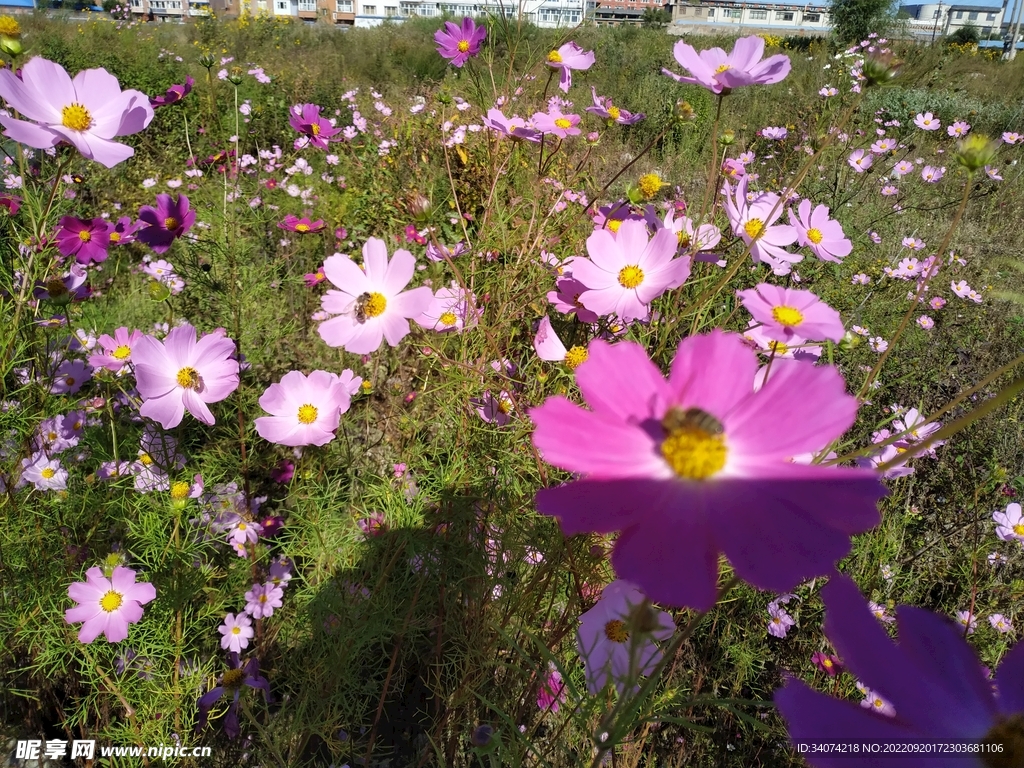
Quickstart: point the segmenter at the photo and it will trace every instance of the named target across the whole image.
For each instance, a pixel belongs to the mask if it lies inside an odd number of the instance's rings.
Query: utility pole
[[[933,31],[931,40],[931,44],[934,45],[936,35],[939,22],[941,18],[942,12],[942,4],[941,0],[940,0],[937,11],[935,15],[935,22],[933,26]]]
[[[1011,29],[1011,46],[1008,58],[1009,61],[1014,61],[1016,54],[1017,43],[1021,21],[1021,12],[1024,7],[1022,0],[1015,0],[1015,6],[1014,11],[1015,21]]]

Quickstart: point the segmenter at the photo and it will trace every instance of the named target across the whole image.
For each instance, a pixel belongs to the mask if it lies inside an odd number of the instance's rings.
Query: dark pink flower
[[[673,53],[678,64],[690,72],[691,76],[679,75],[667,69],[662,69],[662,73],[679,82],[703,86],[716,94],[727,92],[737,87],[755,84],[776,84],[788,75],[791,65],[789,57],[779,54],[762,61],[765,41],[756,35],[736,40],[732,53],[727,54],[724,50],[716,47],[698,52],[690,45],[680,40],[674,46]]]
[[[283,221],[278,223],[278,227],[284,230],[304,234],[317,233],[325,229],[325,225],[324,221],[320,219],[312,221],[307,217],[300,218],[292,214],[287,214]]]
[[[22,197],[14,195],[10,195],[0,194],[0,208],[6,208],[9,215],[16,215],[21,206]]]
[[[645,115],[642,113],[633,114],[626,110],[615,106],[610,98],[598,96],[596,89],[592,85],[593,106],[585,108],[586,111],[603,118],[613,121],[622,125],[631,125],[644,119]]]
[[[320,115],[320,106],[308,103],[293,106],[290,113],[289,122],[292,128],[307,138],[308,144],[321,149],[328,149],[328,143],[335,135],[339,133],[339,129],[333,126],[330,121]]]
[[[101,218],[87,220],[66,216],[60,219],[60,228],[55,237],[59,252],[66,257],[74,256],[78,263],[86,265],[107,260],[110,241],[107,222]]]
[[[187,76],[185,84],[177,84],[171,85],[163,96],[159,96],[154,98],[150,98],[150,104],[153,108],[166,106],[180,102],[190,93],[194,85],[194,78]]]
[[[436,31],[434,39],[438,46],[437,51],[443,58],[447,59],[455,66],[460,68],[472,57],[478,54],[482,43],[486,36],[486,29],[482,26],[478,28],[472,18],[465,17],[459,26],[449,21],[445,21],[445,29]]]
[[[135,241],[135,233],[141,225],[141,222],[133,222],[129,216],[124,216],[119,218],[116,222],[108,222],[107,227],[109,239],[111,245],[124,245]]]
[[[144,206],[139,210],[139,222],[149,225],[137,231],[136,237],[139,241],[147,245],[156,253],[165,253],[170,247],[174,240],[180,237],[193,226],[196,216],[195,211],[190,209],[188,196],[180,195],[176,201],[168,194],[157,194],[156,207]]]

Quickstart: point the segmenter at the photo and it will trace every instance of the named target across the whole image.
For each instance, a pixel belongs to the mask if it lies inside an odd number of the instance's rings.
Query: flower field
[[[68,744],[210,747],[209,756],[178,756],[183,766],[614,766],[1024,766],[1024,646],[1016,643],[1024,585],[1024,403],[1024,249],[1022,63],[870,35],[862,41],[682,38],[640,27],[540,30],[505,18],[422,20],[344,33],[261,17],[146,26],[118,8],[111,18],[84,23],[0,16],[0,595],[0,726],[10,765],[150,765],[151,758],[77,754]],[[826,746],[856,743],[856,757]],[[870,750],[902,744],[899,756]]]

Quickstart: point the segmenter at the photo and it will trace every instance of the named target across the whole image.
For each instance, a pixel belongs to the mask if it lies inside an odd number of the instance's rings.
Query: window
[[[767,19],[767,10],[750,10],[750,20],[763,20]]]
[[[957,10],[955,19],[963,19],[964,13],[963,11],[958,11]]]
[[[352,0],[337,0],[336,4],[337,12],[348,13],[352,13]]]
[[[363,13],[369,16],[377,16],[377,5],[363,5]]]
[[[987,13],[986,21],[992,22],[996,20],[996,13]]]
[[[968,13],[968,20],[973,21],[977,20],[979,15],[977,11],[973,11]]]
[[[316,12],[316,0],[298,0],[298,10],[305,12]]]
[[[939,10],[935,10],[933,13],[933,19],[938,19],[940,16],[940,12]]]
[[[794,17],[794,13],[790,12],[776,11],[775,16],[776,20],[787,21],[793,21]]]
[[[385,6],[385,16],[390,17],[396,16],[398,11],[397,7],[389,6]]]
[[[741,9],[724,9],[723,14],[726,18],[735,18],[739,19],[741,17],[742,13]]]
[[[820,22],[821,16],[817,13],[804,13],[803,16],[803,20],[808,23],[816,23]]]
[[[277,11],[287,12],[288,6],[287,0],[281,1],[283,0],[278,0],[275,6]]]
[[[714,16],[715,14],[715,10],[714,8],[710,8],[709,10],[708,8],[708,17],[710,18]],[[700,15],[699,13],[699,9],[695,9],[695,15]]]

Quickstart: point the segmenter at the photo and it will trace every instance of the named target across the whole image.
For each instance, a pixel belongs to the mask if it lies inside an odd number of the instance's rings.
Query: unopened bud
[[[204,54],[199,57],[198,61],[203,68],[211,69],[215,62],[215,58],[210,54]]]
[[[19,55],[24,51],[20,41],[14,38],[0,35],[0,50],[13,57]]]
[[[972,173],[993,163],[999,145],[982,134],[972,134],[959,142],[956,153],[958,163]]]
[[[151,299],[157,302],[161,302],[169,298],[171,294],[170,288],[164,283],[155,279],[150,281],[148,288],[148,292]]]
[[[408,199],[407,204],[410,215],[416,219],[421,221],[427,218],[432,208],[432,203],[427,197],[418,192],[413,192]]]
[[[862,340],[860,335],[856,334],[851,331],[847,331],[839,343],[839,348],[844,351],[848,351],[854,348],[860,344]]]
[[[683,100],[676,103],[674,113],[675,118],[680,121],[687,122],[691,122],[695,120],[696,116],[694,108],[688,101]]]
[[[867,86],[882,86],[890,83],[900,74],[900,64],[891,53],[887,53],[869,57],[865,61],[861,70]]]
[[[732,145],[735,141],[735,132],[731,129],[726,129],[719,137],[719,143],[725,146]]]

